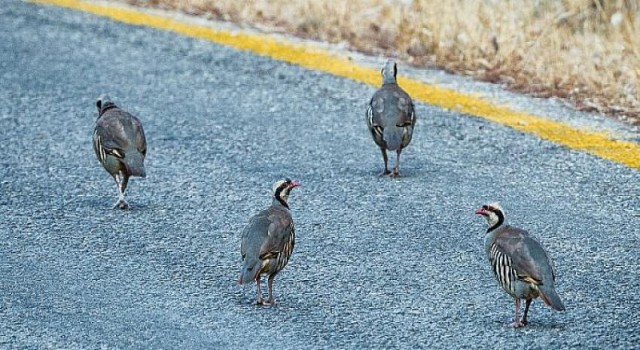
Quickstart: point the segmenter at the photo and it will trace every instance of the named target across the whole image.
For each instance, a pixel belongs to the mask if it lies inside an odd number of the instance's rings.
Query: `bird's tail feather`
[[[124,157],[123,161],[129,173],[133,176],[146,177],[146,173],[144,165],[144,155],[136,151],[126,153],[125,157]]]
[[[565,307],[559,296],[557,294],[553,285],[540,285],[538,289],[539,289],[542,300],[543,299],[544,303],[548,305],[554,309],[560,311],[564,311]]]
[[[403,128],[395,126],[389,126],[384,129],[383,136],[387,149],[392,150],[396,150],[401,147],[403,132]]]

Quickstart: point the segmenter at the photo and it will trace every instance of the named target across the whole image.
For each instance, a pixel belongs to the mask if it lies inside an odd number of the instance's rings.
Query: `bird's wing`
[[[541,245],[535,240],[524,230],[508,226],[496,237],[494,243],[497,248],[511,259],[511,265],[516,271],[518,279],[531,283],[538,284],[542,283],[546,268],[544,264],[547,264],[548,258]],[[544,260],[540,261],[543,256]]]
[[[124,158],[124,147],[121,146],[122,142],[119,142],[119,138],[113,136],[113,132],[110,130],[109,125],[106,125],[99,120],[95,127],[93,135],[93,144],[94,150],[98,158],[103,162],[105,161],[106,155],[112,155],[120,159]]]
[[[132,115],[132,120],[133,130],[135,137],[135,141],[136,147],[140,153],[146,156],[147,147],[145,134],[143,129],[142,124],[138,118]]]
[[[269,216],[270,223],[267,230],[267,236],[261,247],[260,254],[260,259],[268,259],[275,258],[283,249],[285,244],[289,240],[294,229],[291,216],[281,211],[271,212]]]
[[[243,230],[241,237],[241,253],[243,260],[248,253],[253,259],[257,259],[259,255],[259,250],[267,238],[267,230],[270,223],[264,210],[251,218]]]
[[[415,124],[415,107],[412,100],[408,94],[403,90],[399,87],[397,85],[395,90],[394,88],[393,94],[397,101],[396,126],[401,127],[411,126]]]
[[[110,110],[96,120],[96,125],[94,133],[94,137],[99,137],[101,146],[108,151],[116,150],[121,152],[129,147],[130,143],[123,121],[131,117],[128,113],[120,110]]]

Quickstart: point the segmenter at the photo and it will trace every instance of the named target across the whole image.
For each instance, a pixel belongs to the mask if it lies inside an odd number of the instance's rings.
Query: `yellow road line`
[[[217,43],[284,61],[304,67],[325,72],[366,84],[376,86],[380,84],[379,70],[361,67],[343,58],[336,57],[327,52],[304,46],[278,41],[266,35],[235,33],[217,30],[208,27],[181,22],[177,20],[130,9],[75,0],[32,0],[31,2],[65,7],[90,13],[133,25],[145,26],[170,31],[191,37],[204,39]],[[414,99],[428,104],[487,119],[565,146],[569,148],[582,151],[635,168],[640,169],[640,144],[611,139],[607,134],[577,129],[563,123],[512,110],[462,93],[433,86],[415,80],[399,77],[398,82]]]

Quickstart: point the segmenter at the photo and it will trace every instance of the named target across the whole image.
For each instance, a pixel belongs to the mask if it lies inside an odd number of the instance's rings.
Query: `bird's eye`
[[[489,207],[487,205],[483,205],[482,208],[482,209],[487,210],[489,210]]]

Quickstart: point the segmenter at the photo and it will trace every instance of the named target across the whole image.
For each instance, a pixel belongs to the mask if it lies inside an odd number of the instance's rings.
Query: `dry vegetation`
[[[345,42],[354,49],[369,53],[394,56],[415,65],[440,68],[486,81],[504,83],[510,88],[539,96],[558,96],[571,101],[578,109],[609,114],[630,123],[640,126],[640,0],[453,0],[448,1],[426,0],[362,0],[356,1],[312,0],[122,0],[135,5],[178,10],[232,22],[258,24],[303,37],[336,43]]]

